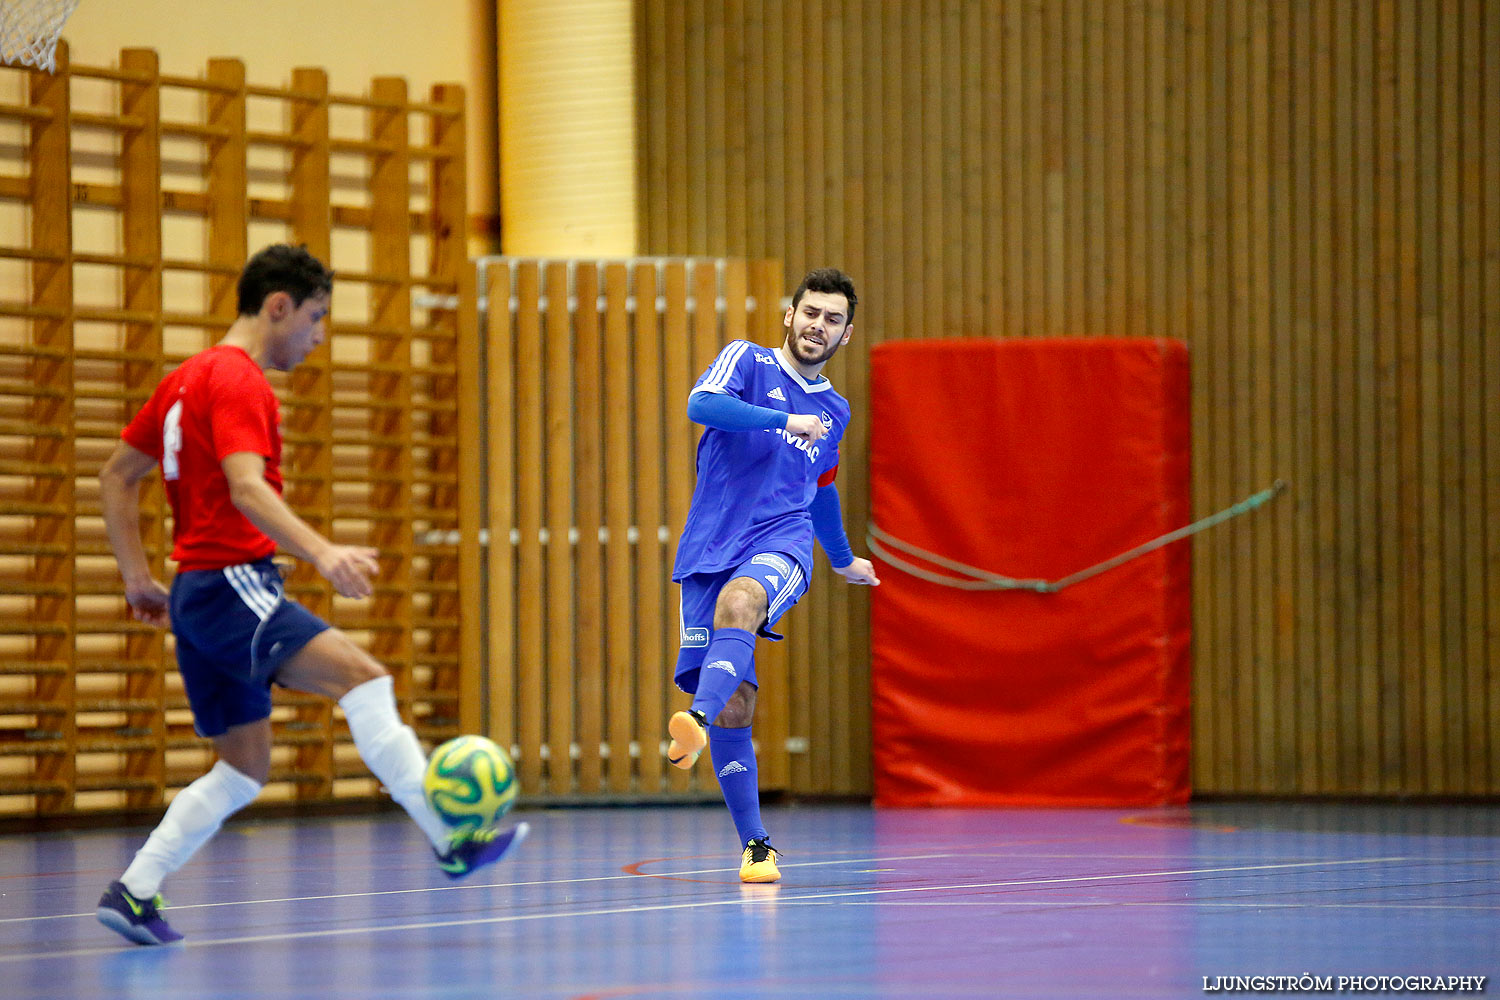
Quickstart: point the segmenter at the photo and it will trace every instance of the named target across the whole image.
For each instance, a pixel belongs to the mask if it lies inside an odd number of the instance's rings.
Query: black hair
[[[791,299],[794,310],[806,291],[813,291],[823,293],[844,295],[848,304],[848,314],[845,325],[853,321],[857,300],[853,280],[839,269],[831,267],[813,269],[805,276]]]
[[[275,244],[262,249],[249,259],[240,276],[237,287],[238,313],[242,315],[256,315],[268,297],[277,291],[286,292],[297,306],[319,293],[330,294],[332,289],[333,273],[303,245]]]

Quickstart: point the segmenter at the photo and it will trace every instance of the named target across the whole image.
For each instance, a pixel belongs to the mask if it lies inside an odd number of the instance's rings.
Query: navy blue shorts
[[[221,735],[230,727],[267,718],[271,712],[270,687],[280,666],[329,625],[285,594],[279,569],[269,559],[212,570],[178,572],[171,586],[170,610],[178,663],[198,733],[206,738]]]
[[[765,590],[768,600],[767,620],[758,631],[758,635],[777,642],[783,637],[770,629],[806,592],[808,584],[805,573],[795,559],[782,553],[770,552],[757,554],[738,567],[714,573],[691,574],[680,581],[681,601],[680,605],[681,641],[674,677],[677,687],[690,694],[696,693],[699,671],[712,634],[715,608],[720,591],[730,580],[742,577],[756,580]],[[742,679],[758,687],[753,660]]]

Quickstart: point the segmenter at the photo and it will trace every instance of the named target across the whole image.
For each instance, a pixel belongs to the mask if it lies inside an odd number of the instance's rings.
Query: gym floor
[[[1500,972],[1500,805],[1210,804],[1163,810],[880,810],[854,805],[789,805],[766,810],[773,841],[785,851],[779,885],[742,886],[730,822],[722,807],[693,806],[520,810],[533,835],[511,858],[460,883],[441,876],[419,832],[398,812],[313,819],[237,818],[165,885],[169,918],[187,940],[163,949],[131,945],[94,921],[94,903],[148,833],[145,827],[0,836],[0,995],[13,998],[516,997],[568,998],[937,997],[1196,997],[1259,986],[1375,995],[1420,992],[1421,978],[1483,977],[1490,993]]]

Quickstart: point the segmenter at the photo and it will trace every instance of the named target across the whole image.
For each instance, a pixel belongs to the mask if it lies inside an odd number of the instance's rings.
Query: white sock
[[[169,806],[162,820],[136,855],[121,878],[128,891],[138,899],[150,899],[156,895],[164,878],[181,867],[220,827],[225,819],[252,801],[260,791],[261,785],[220,759],[211,770],[178,793]]]
[[[394,800],[402,806],[440,852],[448,851],[452,832],[428,806],[424,797],[423,782],[427,761],[413,730],[401,721],[394,698],[392,677],[385,675],[366,682],[347,692],[339,701],[347,720],[357,751]]]

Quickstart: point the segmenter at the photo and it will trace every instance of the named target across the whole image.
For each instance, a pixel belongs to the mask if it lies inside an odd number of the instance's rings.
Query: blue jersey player
[[[675,672],[676,685],[694,696],[691,707],[670,717],[668,758],[675,767],[691,768],[706,745],[743,849],[740,877],[745,883],[778,881],[777,856],[760,816],[757,768],[751,733],[757,690],[753,651],[757,636],[780,640],[772,628],[807,590],[815,535],[836,571],[852,584],[879,584],[870,561],[854,556],[844,531],[835,481],[840,443],[850,420],[850,406],[820,372],[838,349],[849,341],[857,298],[851,278],[835,268],[812,270],[800,284],[784,317],[785,341],[776,349],[741,341],[729,343],[695,385],[688,404],[688,417],[706,427],[697,451],[697,482],[672,573],[681,588],[681,644]]]

